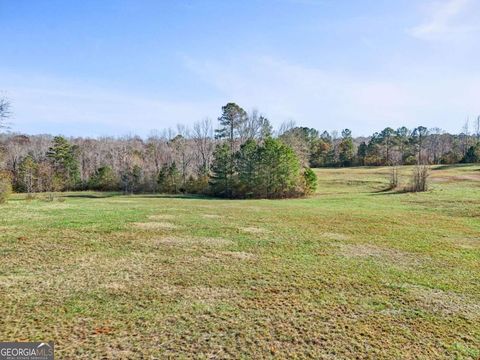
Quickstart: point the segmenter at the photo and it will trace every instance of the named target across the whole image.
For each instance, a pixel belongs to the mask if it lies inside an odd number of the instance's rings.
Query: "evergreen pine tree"
[[[250,197],[254,196],[256,186],[257,166],[257,151],[258,147],[255,141],[250,139],[245,142],[241,147],[239,152],[236,155],[236,169],[238,173],[238,192],[242,194],[246,197]]]
[[[80,180],[79,164],[77,158],[76,147],[70,144],[67,139],[61,136],[56,136],[53,140],[53,146],[48,149],[47,157],[51,159],[55,172],[56,180],[62,185],[65,190],[72,190],[79,184]]]
[[[228,144],[224,143],[216,146],[214,153],[214,157],[212,167],[212,175],[210,179],[210,184],[213,194],[219,196],[228,197],[232,197],[233,193],[233,171],[232,167],[230,150]]]

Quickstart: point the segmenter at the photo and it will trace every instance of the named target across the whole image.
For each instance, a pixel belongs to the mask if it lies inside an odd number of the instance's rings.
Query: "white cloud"
[[[438,40],[449,39],[463,35],[474,33],[480,29],[479,25],[478,10],[479,10],[477,0],[441,0],[443,1],[431,3],[428,9],[427,19],[422,23],[408,30],[412,36],[425,40]]]

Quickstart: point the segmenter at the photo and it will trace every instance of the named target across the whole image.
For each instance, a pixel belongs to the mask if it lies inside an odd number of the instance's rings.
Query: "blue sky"
[[[247,110],[256,108],[269,117],[274,125],[291,120],[298,124],[328,130],[350,128],[358,136],[387,127],[423,125],[458,132],[468,117],[472,120],[480,113],[480,1],[476,0],[207,0],[81,0],[0,0],[0,90],[11,100],[14,112],[12,131],[91,136],[137,134],[145,136],[152,130],[173,127],[178,123],[189,124],[206,117],[217,119],[222,105],[230,101],[237,102]]]

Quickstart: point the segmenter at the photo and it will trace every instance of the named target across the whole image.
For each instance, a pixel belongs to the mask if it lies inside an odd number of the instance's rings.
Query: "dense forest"
[[[354,138],[350,130],[327,132],[286,123],[274,132],[268,119],[255,110],[249,113],[233,102],[223,106],[217,125],[207,119],[195,123],[192,128],[181,126],[155,133],[145,139],[135,136],[116,138],[89,138],[36,135],[32,136],[13,133],[0,134],[0,172],[4,186],[11,185],[15,191],[33,193],[37,192],[79,190],[122,191],[126,193],[146,192],[207,194],[233,198],[276,198],[300,196],[311,193],[315,189],[316,179],[311,167],[333,167],[417,164],[449,164],[480,161],[480,117],[475,121],[472,134],[466,124],[461,134],[449,134],[437,128],[431,129],[422,126],[412,129],[402,127],[397,129],[387,128],[366,138]],[[0,114],[0,127],[9,115],[9,103],[2,99]]]

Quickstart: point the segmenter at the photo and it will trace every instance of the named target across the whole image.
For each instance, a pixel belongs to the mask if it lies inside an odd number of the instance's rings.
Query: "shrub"
[[[206,190],[208,189],[208,176],[200,176],[196,178],[192,176],[190,176],[187,181],[185,187],[185,192],[191,194],[206,194]]]
[[[174,194],[181,192],[181,176],[178,170],[175,161],[169,165],[165,164],[161,169],[158,175],[157,181],[158,187],[159,192],[163,193]]]
[[[424,192],[428,190],[428,184],[429,170],[428,166],[424,165],[417,165],[414,169],[412,175],[412,181],[410,187],[406,189],[407,191],[412,192]]]
[[[450,151],[446,153],[442,155],[442,156],[440,159],[440,163],[443,164],[454,164],[459,162],[460,160],[458,154],[452,151]]]
[[[414,165],[416,164],[418,160],[415,155],[410,155],[406,157],[405,158],[403,162],[404,165]]]
[[[475,163],[480,162],[480,143],[476,145],[469,147],[465,155],[461,161],[463,163]]]
[[[315,173],[312,169],[308,168],[305,168],[304,171],[303,175],[304,181],[304,186],[303,193],[307,195],[312,194],[316,191],[317,187],[317,177]]]
[[[95,173],[90,179],[88,185],[89,189],[103,191],[109,191],[118,190],[119,186],[119,181],[117,177],[112,168],[108,166],[104,166],[97,169]]]
[[[392,190],[397,188],[399,183],[398,170],[396,166],[392,166],[391,169],[390,177],[390,181],[388,190]]]
[[[43,201],[47,202],[51,202],[55,201],[56,197],[56,194],[53,192],[47,192],[49,193],[45,193],[45,195],[40,199]]]
[[[37,198],[37,194],[35,193],[27,193],[26,198],[25,196],[25,200],[30,201],[35,200]]]

